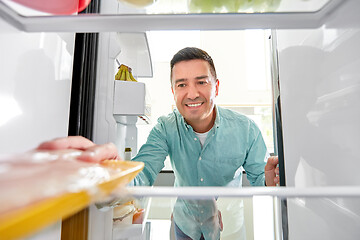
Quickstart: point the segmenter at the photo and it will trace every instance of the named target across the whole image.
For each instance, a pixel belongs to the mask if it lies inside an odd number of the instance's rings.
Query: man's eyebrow
[[[195,77],[196,80],[208,79],[210,77],[207,75],[203,75]],[[189,79],[182,78],[180,79],[175,80],[175,83],[173,84],[178,84],[180,82],[185,82]]]
[[[180,79],[175,80],[175,84],[176,84],[180,82],[185,82],[186,80],[187,79],[182,78]]]
[[[207,75],[200,75],[202,76],[198,76],[194,79],[199,80],[209,78],[209,76]]]

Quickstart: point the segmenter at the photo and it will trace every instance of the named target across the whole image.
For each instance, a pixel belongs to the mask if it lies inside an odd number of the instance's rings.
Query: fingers
[[[88,139],[81,136],[68,136],[70,137],[59,138],[49,141],[41,143],[37,148],[37,150],[51,150],[70,149],[75,149],[82,150],[86,149],[95,145],[93,142]]]
[[[275,171],[274,171],[276,175],[276,177],[274,179],[274,183],[277,184],[280,182],[279,171],[279,167],[276,167]]]
[[[113,159],[117,159],[121,160],[118,155],[116,146],[112,143],[109,143],[101,145],[96,145],[90,140],[81,136],[68,136],[70,137],[59,138],[49,141],[40,144],[37,148],[37,150],[58,150],[69,149],[82,150],[81,154],[76,158],[83,161],[90,162],[98,163],[104,160]]]
[[[274,183],[276,184],[280,182],[280,180],[279,176],[276,176],[274,179]]]
[[[265,171],[273,171],[276,167],[278,163],[278,157],[276,156],[272,156],[268,158],[267,161],[265,168]]]
[[[122,160],[118,155],[117,149],[115,145],[112,143],[108,143],[106,144],[98,145],[94,145],[84,150],[82,154],[81,155],[77,157],[77,159],[88,162],[93,162],[98,163],[104,160],[115,159]]]
[[[274,166],[276,166],[278,163],[278,156],[272,156],[268,158],[268,163],[269,163]]]
[[[279,167],[277,166],[278,164],[278,157],[276,156],[273,156],[269,157],[265,166],[265,173],[266,185],[269,186],[276,186],[276,184],[278,184],[280,179],[279,178]]]

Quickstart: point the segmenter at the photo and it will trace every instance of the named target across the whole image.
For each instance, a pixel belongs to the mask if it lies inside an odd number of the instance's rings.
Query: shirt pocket
[[[226,152],[217,154],[214,160],[214,166],[218,169],[217,171],[219,175],[219,185],[225,186],[226,185],[235,178],[235,174],[238,170],[243,164],[244,162],[244,158],[245,154],[239,153],[235,153]]]

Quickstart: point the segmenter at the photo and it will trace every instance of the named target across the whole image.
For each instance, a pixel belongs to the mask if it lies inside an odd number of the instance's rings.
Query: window
[[[174,99],[171,91],[170,78],[170,61],[173,55],[179,50],[185,47],[198,47],[208,52],[213,58],[220,83],[219,92],[216,102],[219,105],[242,113],[255,121],[261,130],[269,152],[273,152],[274,148],[273,139],[272,114],[271,76],[270,71],[268,39],[269,32],[265,30],[246,30],[242,31],[172,31],[171,33],[164,31],[147,32],[153,67],[153,78],[139,78],[138,80],[145,83],[151,100],[151,123],[148,125],[138,124],[138,144],[139,148],[145,142],[150,131],[157,122],[157,118],[163,115],[170,113],[174,107]],[[164,171],[172,168],[167,159]]]

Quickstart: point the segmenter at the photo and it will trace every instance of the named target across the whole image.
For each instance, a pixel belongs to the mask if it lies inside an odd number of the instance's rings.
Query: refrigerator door
[[[321,27],[315,29],[277,30],[277,39],[279,55],[279,74],[284,151],[286,186],[306,188],[312,187],[343,186],[352,186],[360,184],[357,171],[360,166],[360,160],[358,146],[360,146],[360,113],[358,106],[360,99],[360,72],[358,66],[360,62],[360,48],[358,42],[360,38],[360,25],[356,13],[360,8],[359,2],[352,1],[338,9],[330,20]],[[326,198],[319,201],[308,199],[288,202],[287,208],[288,214],[289,239],[313,239],[319,238],[334,239],[340,238],[353,239],[360,233],[354,230],[341,234],[338,229],[354,226],[357,222],[360,212],[358,201],[350,198],[338,198],[332,199]],[[313,223],[304,229],[300,222],[307,221],[311,218]],[[349,214],[341,214],[342,209]]]

